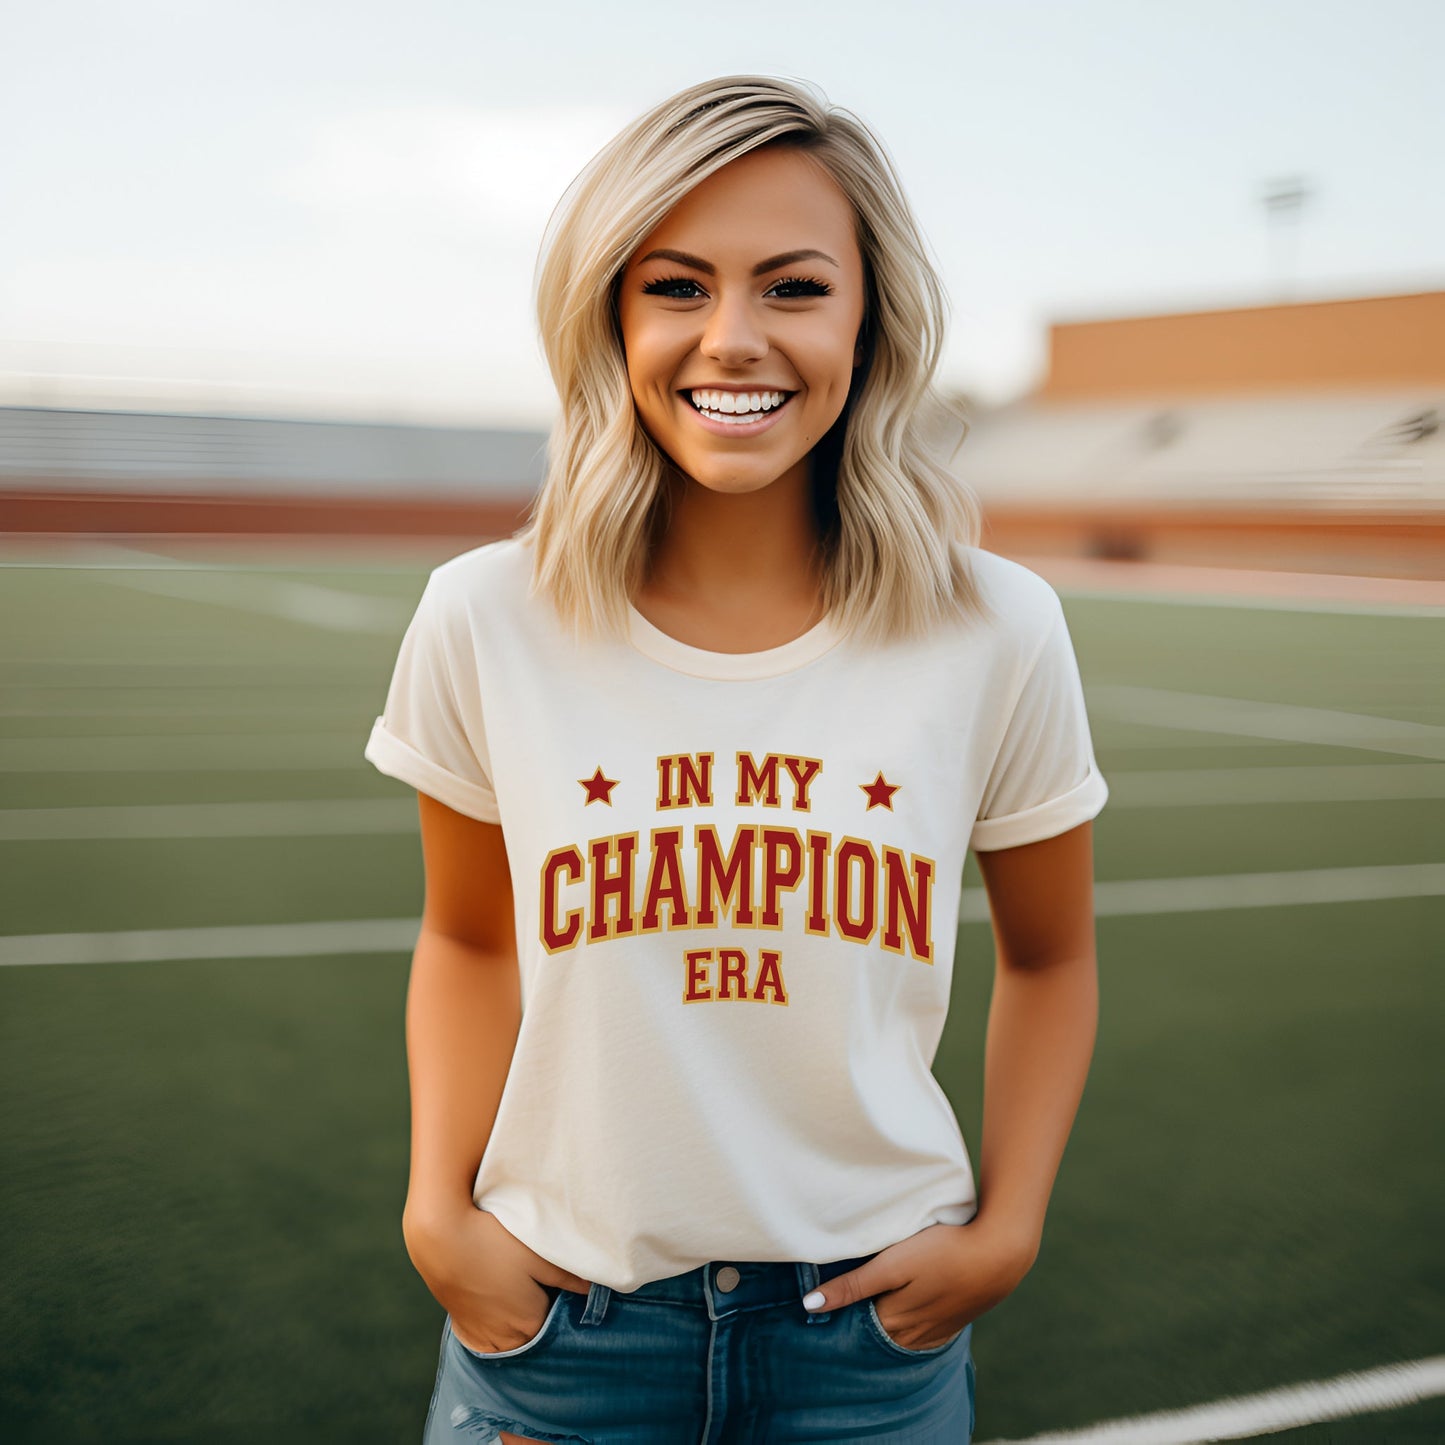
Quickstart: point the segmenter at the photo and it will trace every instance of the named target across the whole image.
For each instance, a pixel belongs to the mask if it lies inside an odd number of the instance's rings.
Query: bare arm
[[[461,814],[419,792],[423,855],[426,865],[426,903],[406,997],[406,1059],[412,1090],[412,1162],[402,1229],[408,1234],[471,1204],[471,1187],[496,1118],[523,1011],[512,917],[512,877],[499,827]]]
[[[1060,835],[1028,845],[976,854],[989,898],[996,946],[996,970],[986,1043],[984,1110],[980,1151],[978,1223],[1014,1240],[1025,1270],[1038,1253],[1047,1206],[1083,1091],[1097,1033],[1098,987],[1093,905],[1092,822],[1087,822]]]
[[[1096,1036],[1098,995],[1092,900],[1092,822],[1087,822],[1051,839],[977,854],[990,902],[998,960],[986,1044],[984,1114],[978,1174],[978,1212],[968,1226],[932,1225],[881,1251],[863,1265],[830,1280],[805,1307],[833,1309],[875,1295],[880,1325],[904,1348],[926,1349],[942,1344],[1015,1290],[1038,1257],[1046,1208],[1081,1097]]]
[[[407,998],[406,1035],[411,1097],[411,1166],[403,1229],[409,1244],[462,1209],[471,1209],[473,1181],[492,1130],[522,1017],[510,871],[500,826],[466,817],[424,794],[418,794],[427,885],[421,932],[414,953]]]
[[[511,877],[501,827],[464,816],[425,794],[418,794],[427,885],[425,907],[408,989],[406,1027],[412,1122],[411,1168],[402,1231],[412,1264],[451,1317],[453,1334],[470,1350],[496,1351],[515,1348],[537,1332],[549,1303],[545,1284],[586,1293],[590,1282],[555,1265],[509,1233],[492,1213],[476,1209],[472,1195],[475,1176],[490,1138],[514,1052],[521,1018],[520,982],[514,925]]]

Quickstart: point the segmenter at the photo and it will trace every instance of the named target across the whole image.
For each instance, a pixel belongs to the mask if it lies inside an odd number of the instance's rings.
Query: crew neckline
[[[658,628],[629,603],[630,641],[635,649],[652,660],[691,676],[719,680],[748,680],[777,676],[794,670],[820,657],[841,641],[843,635],[828,614],[806,631],[787,643],[766,650],[742,653],[725,653],[701,649],[685,643]]]

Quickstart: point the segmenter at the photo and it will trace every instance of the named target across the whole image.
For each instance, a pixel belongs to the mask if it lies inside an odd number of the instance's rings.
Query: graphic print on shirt
[[[650,829],[645,845],[639,831],[605,834],[551,849],[540,867],[540,943],[549,956],[629,936],[702,930],[781,932],[787,913],[800,914],[803,933],[865,945],[930,966],[934,960],[932,924],[936,860],[873,839],[812,829],[795,816],[812,812],[812,788],[825,768],[822,758],[741,751],[733,757],[733,776],[725,780],[712,752],[661,755],[656,758],[653,803],[658,813],[714,808],[720,794],[738,809],[759,810],[754,819],[735,824],[729,838],[714,823],[699,819]],[[681,949],[679,959],[682,1003],[749,1001],[788,1005],[782,950],[760,942],[755,951],[735,946]],[[857,782],[859,818],[877,810],[892,815],[902,788],[878,769],[872,781]],[[600,762],[591,777],[577,779],[585,794],[584,807],[626,797],[627,779],[609,777]],[[581,884],[580,902],[563,897]]]
[[[599,764],[592,777],[577,780],[586,792],[586,804],[601,802],[611,805],[611,790],[617,786],[617,780],[606,778]]]

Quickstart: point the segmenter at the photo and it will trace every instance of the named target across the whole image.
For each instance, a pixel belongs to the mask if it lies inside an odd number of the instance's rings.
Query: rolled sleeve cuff
[[[397,779],[437,799],[455,810],[480,821],[500,824],[500,813],[495,795],[490,787],[461,777],[427,758],[385,728],[383,719],[377,718],[364,751],[364,757],[381,772]]]
[[[976,821],[970,837],[970,847],[975,852],[990,851],[1027,844],[1057,835],[1095,817],[1102,809],[1109,795],[1108,787],[1095,762],[1091,760],[1088,774],[1082,782],[1065,794],[1020,812]]]

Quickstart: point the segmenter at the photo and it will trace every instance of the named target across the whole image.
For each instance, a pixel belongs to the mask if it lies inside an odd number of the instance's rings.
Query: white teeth
[[[752,393],[738,393],[716,390],[698,389],[690,392],[691,401],[699,411],[716,416],[744,416],[773,410],[781,406],[787,398],[787,394],[779,391]]]

